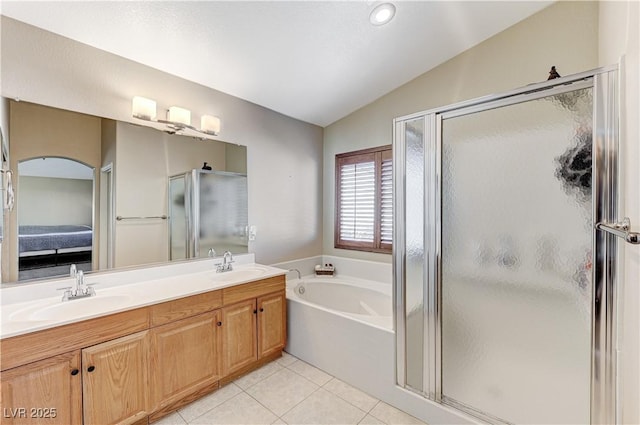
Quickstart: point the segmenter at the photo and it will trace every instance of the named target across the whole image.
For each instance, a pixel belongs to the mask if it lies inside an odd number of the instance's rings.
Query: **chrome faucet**
[[[223,256],[223,263],[218,265],[216,268],[216,272],[220,273],[221,272],[226,272],[231,271],[233,270],[232,263],[234,262],[232,253],[229,251],[225,251],[224,255]]]
[[[84,274],[82,270],[78,270],[74,263],[70,268],[70,276],[73,282],[71,287],[60,288],[60,290],[64,290],[62,301],[66,301],[93,296],[96,294],[94,288],[86,284],[84,280]]]
[[[294,268],[287,271],[292,272],[294,271],[297,272],[299,281],[301,278],[301,273],[299,269]]]

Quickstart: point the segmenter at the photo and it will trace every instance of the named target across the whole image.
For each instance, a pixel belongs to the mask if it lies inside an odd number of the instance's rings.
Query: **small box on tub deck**
[[[316,265],[315,268],[315,272],[316,276],[333,276],[335,273],[335,267],[331,264],[325,264],[324,266],[320,265]]]

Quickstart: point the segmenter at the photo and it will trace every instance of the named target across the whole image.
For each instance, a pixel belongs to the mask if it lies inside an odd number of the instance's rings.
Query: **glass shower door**
[[[515,423],[590,423],[593,211],[591,170],[593,103],[592,88],[588,87],[524,102],[504,104],[443,114],[441,124],[441,284],[442,339],[441,394],[444,402],[493,420]]]
[[[406,280],[404,314],[404,337],[406,341],[406,373],[405,380],[406,386],[417,392],[427,392],[425,377],[424,358],[428,355],[425,351],[425,344],[428,340],[427,329],[425,322],[425,273],[424,264],[426,257],[424,226],[424,195],[425,165],[424,161],[425,149],[425,119],[421,117],[407,122],[404,127],[406,167],[405,182],[406,192],[410,194],[407,198],[404,213],[404,220],[409,230],[403,234],[406,250],[404,266]]]
[[[197,208],[198,213],[197,226],[197,247],[196,252],[198,257],[206,257],[211,247],[220,255],[228,250],[235,254],[248,252],[248,243],[247,232],[248,220],[247,197],[247,175],[226,172],[208,171],[199,170],[197,181]]]

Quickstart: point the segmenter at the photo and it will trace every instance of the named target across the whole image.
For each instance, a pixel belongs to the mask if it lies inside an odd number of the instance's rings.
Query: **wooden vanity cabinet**
[[[258,325],[258,341],[257,345],[258,351],[258,359],[280,352],[285,346],[286,342],[286,296],[284,291],[270,294],[257,299],[258,315],[257,313]]]
[[[2,409],[0,423],[8,425],[30,424],[67,425],[82,425],[82,379],[80,371],[80,349],[70,352],[0,372],[1,388],[0,396]]]
[[[79,425],[131,424],[145,418],[149,414],[148,403],[148,330],[79,350],[58,355],[1,372],[2,390],[2,415],[1,424],[42,424]]]
[[[222,329],[224,350],[223,359],[223,376],[227,377],[238,372],[243,373],[249,367],[262,359],[279,355],[286,343],[286,307],[285,284],[284,276],[278,276],[257,282],[245,284],[223,290],[224,305],[222,317]]]
[[[144,331],[90,347],[82,349],[82,376],[84,425],[131,424],[146,418],[149,413],[149,364],[148,360],[149,346],[149,331]]]
[[[190,396],[200,390],[208,392],[216,388],[221,375],[221,344],[222,340],[221,323],[222,312],[218,310],[180,320],[151,329],[152,376],[151,387],[153,395],[155,410],[165,410],[186,397]]]
[[[256,336],[257,332],[257,320],[256,299],[251,299],[229,306],[222,308],[222,328],[223,342],[225,349],[223,357],[223,375],[226,376],[231,374],[248,366],[257,361],[257,340]]]
[[[286,303],[284,274],[251,282],[136,309],[0,340],[1,345],[0,400],[1,411],[0,424],[93,425],[123,424],[128,425],[153,421],[214,390],[219,386],[278,357],[286,342]]]

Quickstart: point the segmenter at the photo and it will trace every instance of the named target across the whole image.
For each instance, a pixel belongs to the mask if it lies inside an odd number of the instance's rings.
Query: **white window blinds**
[[[392,158],[382,159],[381,182],[380,220],[381,234],[381,244],[392,244],[393,236],[393,208],[392,177],[393,175]]]
[[[374,160],[360,163],[345,164],[340,167],[340,203],[341,207],[339,212],[340,224],[340,239],[348,241],[373,242],[375,230],[374,226],[376,181]]]

